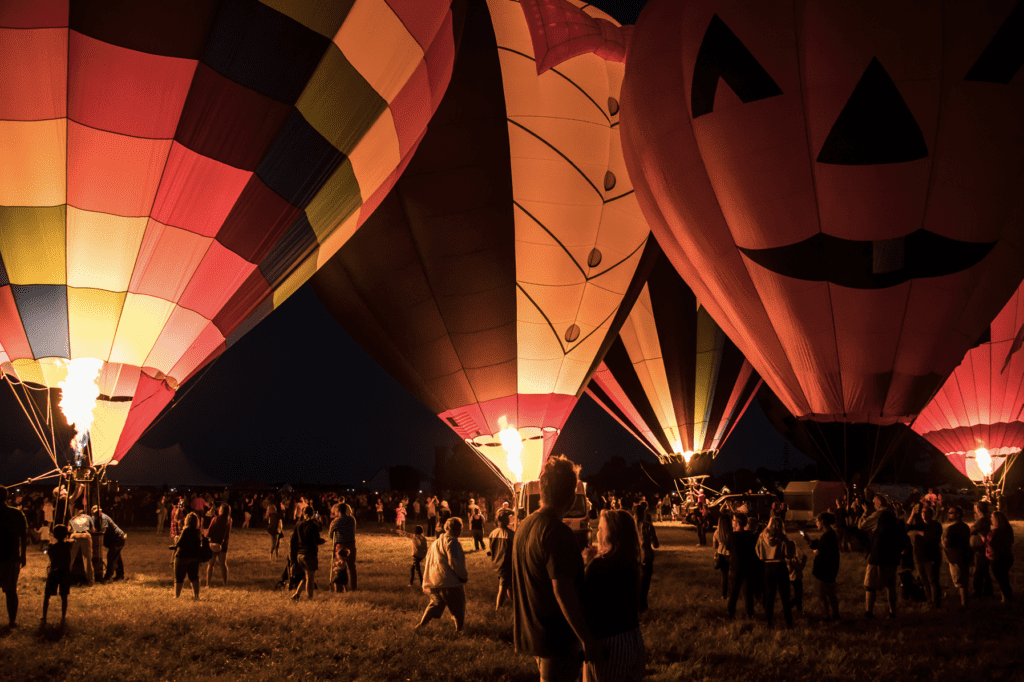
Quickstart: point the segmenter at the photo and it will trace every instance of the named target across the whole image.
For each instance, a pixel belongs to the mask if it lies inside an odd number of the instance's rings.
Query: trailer
[[[816,481],[794,481],[788,484],[784,491],[784,500],[788,508],[787,520],[802,522],[813,522],[817,515],[831,508],[835,508],[837,504],[847,493],[844,484],[840,482]]]

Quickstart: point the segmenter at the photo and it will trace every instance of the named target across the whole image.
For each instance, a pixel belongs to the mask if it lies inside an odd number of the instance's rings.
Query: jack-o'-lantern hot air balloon
[[[761,380],[736,347],[720,329],[664,256],[659,257],[632,311],[587,388],[588,394],[654,453],[676,479],[710,475],[712,461],[757,391]]]
[[[317,2],[302,0],[198,0],[96,1],[26,0],[0,3],[0,370],[13,384],[54,460],[61,446],[48,431],[56,419],[37,410],[57,407],[56,387],[78,384],[95,407],[67,408],[80,433],[91,418],[92,461],[99,465],[118,461],[172,397],[178,386],[277,306],[337,250],[382,199],[417,143],[449,80],[456,48],[451,0]]]
[[[912,428],[942,452],[959,471],[977,483],[999,481],[1024,447],[1024,353],[1020,352],[1024,336],[1024,291],[1018,289],[990,325],[989,330],[975,347],[969,350],[962,361],[913,423]]]
[[[624,149],[631,178],[655,236],[687,283],[793,415],[805,420],[882,425],[910,422],[924,407],[1024,278],[1021,169],[1024,158],[1024,94],[1018,46],[1024,38],[1024,6],[1015,0],[984,3],[804,2],[786,6],[767,2],[652,0],[644,10],[628,47],[622,96]]]
[[[509,484],[536,478],[574,404],[643,285],[642,271],[649,233],[624,172],[618,137],[618,89],[623,67],[591,54],[575,57],[538,77],[528,26],[518,3],[494,0],[470,4],[451,85],[412,162],[380,208],[314,279],[315,290],[338,321],[369,354],[480,453]]]

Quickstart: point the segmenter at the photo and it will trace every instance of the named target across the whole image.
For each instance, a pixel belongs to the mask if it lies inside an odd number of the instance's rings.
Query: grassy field
[[[386,533],[365,532],[359,536],[359,592],[347,594],[321,593],[316,601],[291,602],[285,593],[273,590],[285,563],[267,559],[268,537],[260,530],[233,532],[230,556],[232,586],[203,588],[200,601],[173,598],[167,536],[135,528],[124,553],[129,582],[72,589],[67,629],[39,628],[45,557],[34,547],[20,582],[20,628],[0,631],[0,680],[282,680],[301,679],[382,680],[536,680],[532,659],[514,653],[511,643],[511,609],[492,613],[496,580],[484,552],[469,552],[468,612],[465,635],[457,636],[449,619],[432,622],[423,636],[411,632],[427,600],[419,590],[407,588],[409,541]],[[862,558],[844,554],[839,593],[843,621],[832,625],[818,620],[810,568],[806,573],[806,609],[792,630],[784,629],[780,613],[769,630],[759,607],[753,619],[726,620],[709,549],[696,547],[692,528],[664,525],[657,529],[662,542],[651,591],[651,611],[641,620],[649,655],[648,676],[651,680],[972,680],[1024,680],[1019,605],[1010,611],[988,601],[959,612],[945,571],[946,605],[941,611],[902,602],[898,619],[863,619]],[[1011,575],[1018,595],[1024,595],[1024,525],[1017,523],[1017,563]],[[59,621],[59,600],[51,600],[50,621]]]

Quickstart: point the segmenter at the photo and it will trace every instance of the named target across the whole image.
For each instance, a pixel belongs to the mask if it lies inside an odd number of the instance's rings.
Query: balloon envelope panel
[[[0,183],[0,364],[11,377],[42,375],[49,359],[98,358],[119,372],[161,383],[169,394],[287,298],[352,234],[384,196],[418,141],[449,80],[455,52],[455,26],[449,0],[424,0],[415,4],[365,0],[335,3],[229,0],[222,2],[156,0],[151,2],[4,3],[0,13]],[[156,413],[114,400],[105,408],[118,414],[101,420],[111,459],[120,458],[140,432],[130,424],[151,420]],[[110,394],[106,398],[130,398],[133,394]]]

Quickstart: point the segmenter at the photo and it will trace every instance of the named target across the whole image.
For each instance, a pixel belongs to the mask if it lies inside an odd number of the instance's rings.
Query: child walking
[[[426,538],[423,534],[423,530],[422,526],[416,525],[413,533],[409,533],[402,530],[396,530],[396,533],[405,537],[409,537],[412,541],[412,562],[410,568],[410,578],[409,587],[414,587],[414,580],[416,575],[419,575],[421,588],[423,584],[422,562],[427,554],[427,543]]]
[[[339,545],[335,545],[335,551],[331,575],[331,590],[334,592],[346,592],[348,589],[348,576],[347,561],[349,554],[348,550]]]
[[[55,525],[51,532],[53,540],[46,550],[49,560],[49,564],[44,592],[41,624],[45,627],[47,623],[47,616],[50,596],[60,595],[62,609],[60,625],[65,626],[70,588],[70,576],[72,549],[72,543],[67,542],[68,528],[63,525]]]

